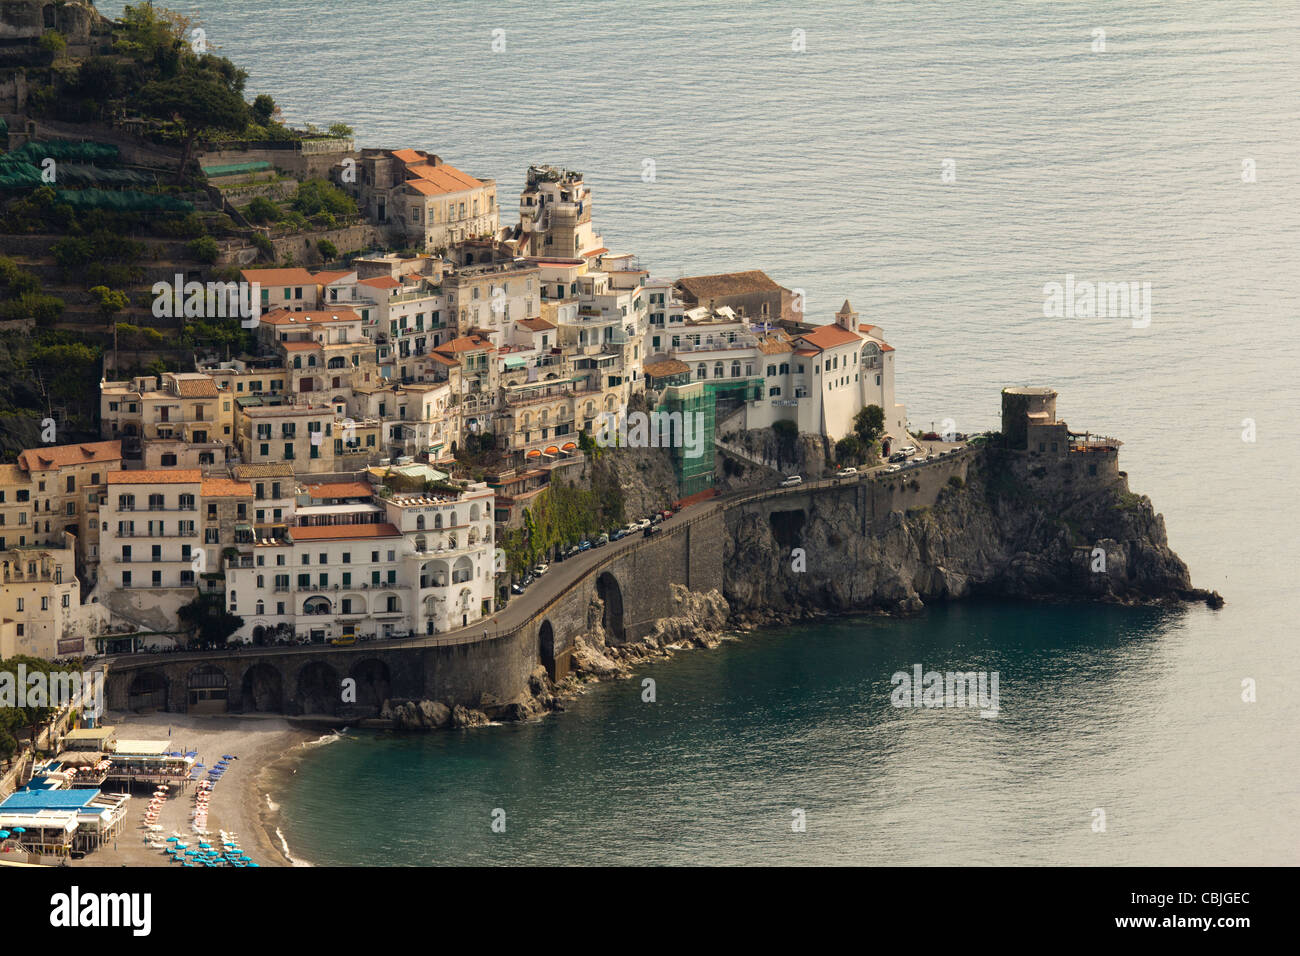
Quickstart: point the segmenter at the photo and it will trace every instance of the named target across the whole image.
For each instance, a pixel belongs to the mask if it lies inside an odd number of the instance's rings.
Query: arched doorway
[[[199,714],[225,713],[228,709],[228,680],[224,672],[214,665],[202,665],[191,671],[187,677],[187,712]]]
[[[602,623],[609,642],[620,645],[626,638],[624,623],[624,608],[621,590],[617,580],[612,573],[606,571],[599,576],[596,583],[598,596],[604,604]]]
[[[389,669],[383,661],[371,658],[360,662],[352,668],[350,675],[356,682],[356,701],[351,707],[367,710],[375,715],[379,714],[384,703],[391,695],[391,682]]]
[[[543,621],[539,629],[539,657],[542,664],[546,669],[548,674],[552,680],[558,680],[559,676],[557,672],[555,653],[555,639],[554,630],[551,623],[548,619]]]
[[[250,668],[243,677],[241,689],[241,707],[244,713],[261,712],[280,712],[283,708],[283,692],[281,675],[275,667],[265,663],[259,663]]]
[[[167,710],[168,700],[167,680],[164,675],[156,671],[142,671],[134,676],[128,688],[128,709],[134,711]]]
[[[338,672],[332,667],[320,661],[306,664],[299,673],[297,681],[297,712],[301,714],[317,714],[336,715],[342,696],[342,687]]]

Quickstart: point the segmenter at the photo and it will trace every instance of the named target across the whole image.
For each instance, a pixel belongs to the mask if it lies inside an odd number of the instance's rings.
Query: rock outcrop
[[[1168,546],[1163,518],[1155,513],[1149,499],[1129,493],[1126,479],[1075,488],[1055,481],[1012,456],[988,448],[973,458],[966,480],[945,488],[933,506],[888,512],[862,533],[862,516],[815,497],[798,534],[805,561],[802,568],[759,513],[740,510],[728,515],[725,593],[738,623],[750,625],[792,620],[812,614],[871,611],[912,613],[933,602],[978,595],[1036,599],[1081,599],[1134,604],[1203,600],[1216,607],[1223,599],[1192,587],[1187,567]]]

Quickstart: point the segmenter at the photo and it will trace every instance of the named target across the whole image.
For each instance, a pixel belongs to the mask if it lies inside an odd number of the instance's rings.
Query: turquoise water
[[[1300,275],[1300,7],[1294,2],[815,2],[798,7],[697,1],[521,4],[390,0],[364,7],[338,0],[208,1],[201,8],[209,39],[250,71],[250,92],[271,91],[292,122],[350,122],[361,145],[420,146],[497,183],[506,210],[530,162],[566,163],[585,172],[606,244],[669,276],[758,267],[806,295],[811,316],[828,318],[845,297],[898,348],[898,392],[916,426],[951,418],[959,431],[994,425],[1003,384],[1053,384],[1070,425],[1119,436],[1135,492],[1151,494],[1198,586],[1220,589],[1230,603],[1218,614],[995,606],[935,610],[917,621],[849,623],[778,631],[653,668],[661,703],[642,705],[635,682],[597,688],[565,714],[539,724],[409,739],[335,743],[313,752],[277,799],[292,852],[315,862],[624,861],[1298,863],[1297,801],[1296,498]],[[888,674],[916,663],[991,670],[1002,660],[1003,715],[994,722],[965,711],[895,711],[887,705]],[[1152,324],[1138,330],[1126,319],[1043,318],[1043,285],[1065,278],[1152,283]],[[507,809],[507,834],[488,831],[491,808]],[[790,809],[807,810],[808,833],[789,833]],[[1258,703],[1239,700],[1244,678],[1258,681]],[[1107,833],[1091,833],[1091,810],[1107,810]],[[792,30],[804,30],[807,52],[791,51]],[[955,159],[956,183],[941,181],[944,159]],[[505,31],[506,53],[491,52],[494,29]],[[1106,31],[1106,52],[1092,52],[1094,29]],[[641,180],[645,159],[655,160],[655,182]]]

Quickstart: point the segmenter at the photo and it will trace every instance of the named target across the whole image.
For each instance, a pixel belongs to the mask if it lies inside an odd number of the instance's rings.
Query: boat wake
[[[332,731],[313,741],[304,742],[301,746],[305,749],[320,747],[346,738],[346,728],[342,731]]]

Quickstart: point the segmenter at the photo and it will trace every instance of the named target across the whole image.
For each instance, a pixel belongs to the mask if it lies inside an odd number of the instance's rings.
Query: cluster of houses
[[[417,254],[361,256],[341,270],[246,269],[241,278],[260,306],[250,326],[260,345],[257,356],[199,358],[193,368],[101,383],[102,442],[28,449],[0,472],[0,653],[60,657],[131,647],[116,632],[172,632],[178,608],[207,592],[245,622],[231,641],[334,640],[454,630],[491,615],[498,595],[496,544],[553,476],[581,463],[581,438],[622,415],[634,400],[665,411],[706,409],[710,434],[693,448],[669,448],[683,498],[713,485],[713,430],[759,429],[784,420],[834,441],[848,434],[860,408],[879,405],[888,435],[903,437],[907,419],[894,394],[894,349],[846,303],[828,322],[812,322],[799,311],[799,298],[759,271],[671,279],[655,277],[633,256],[606,248],[592,223],[592,194],[580,173],[542,165],[529,169],[516,224],[502,228],[494,187],[418,150],[364,150],[350,170],[336,167],[335,178],[369,218]],[[455,478],[457,458],[491,449],[500,465],[478,482]]]

